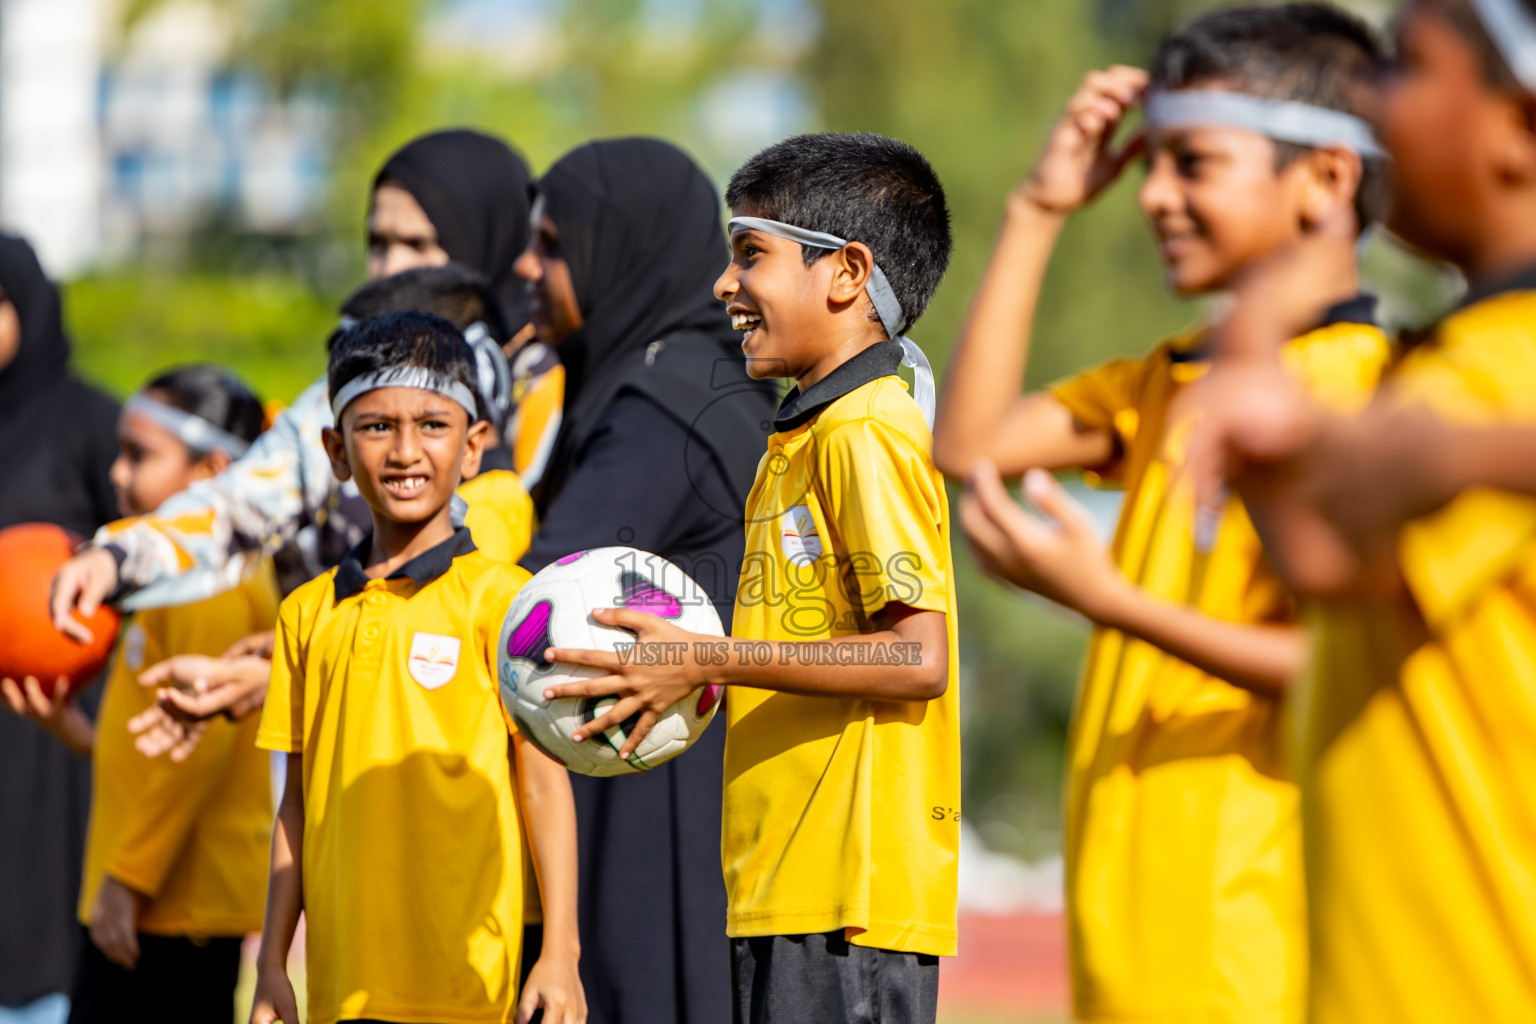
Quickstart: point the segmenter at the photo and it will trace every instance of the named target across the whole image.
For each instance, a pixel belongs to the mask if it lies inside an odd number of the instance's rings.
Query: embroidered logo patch
[[[408,669],[411,676],[418,684],[429,690],[437,689],[451,681],[456,672],[462,643],[459,638],[424,632],[414,632],[408,659]]]
[[[126,668],[134,672],[140,671],[143,667],[146,639],[143,629],[136,622],[131,624],[125,633],[123,640],[123,660]]]
[[[781,548],[785,557],[792,565],[809,566],[823,555],[823,542],[808,506],[801,504],[790,507],[780,518],[781,530]]]

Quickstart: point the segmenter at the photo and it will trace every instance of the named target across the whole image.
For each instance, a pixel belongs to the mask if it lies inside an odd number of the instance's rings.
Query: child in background
[[[1310,511],[1312,475],[1277,452],[1238,449],[1247,467],[1238,479],[1273,560],[1298,589],[1318,597],[1314,664],[1298,707],[1313,961],[1311,1020],[1319,1024],[1426,1024],[1453,1020],[1514,1022],[1536,1020],[1536,500],[1499,491],[1470,489],[1437,513],[1410,521],[1389,543],[1360,558]],[[1526,0],[1414,0],[1397,22],[1399,67],[1382,88],[1379,132],[1394,161],[1396,184],[1390,226],[1403,240],[1462,269],[1470,295],[1392,369],[1376,406],[1431,413],[1457,428],[1478,427],[1514,440],[1536,422],[1536,72],[1529,41],[1536,36],[1536,7]],[[1281,262],[1241,291],[1222,347],[1274,354],[1273,326],[1304,286],[1304,266]],[[1277,403],[1247,395],[1246,413],[1224,410],[1221,419],[1269,418]],[[1532,450],[1518,446],[1505,452],[1512,483]]]
[[[945,493],[930,457],[931,370],[902,332],[922,313],[944,273],[952,246],[942,185],[925,159],[906,144],[872,135],[828,134],[793,137],[758,154],[734,175],[727,191],[733,259],[715,286],[739,329],[753,377],[790,376],[798,382],[780,407],[746,509],[746,557],[725,659],[701,659],[711,640],[685,633],[653,615],[614,609],[593,611],[597,620],[636,631],[640,643],[681,641],[681,664],[624,665],[611,653],[553,650],[550,658],[607,669],[613,675],[550,689],[551,696],[618,694],[615,706],[575,734],[585,740],[613,729],[627,756],[663,709],[702,686],[728,684],[723,849],[738,1024],[845,1020],[934,1021],[937,1007],[938,955],[955,955],[960,793],[956,616]],[[896,370],[916,363],[918,401],[908,394]]]
[[[1068,216],[1095,198],[1139,154],[1149,165],[1138,198],[1159,243],[1168,285],[1180,295],[1221,293],[1276,249],[1293,247],[1315,272],[1306,312],[1285,352],[1286,369],[1318,400],[1346,410],[1363,405],[1388,358],[1387,340],[1371,322],[1372,301],[1358,292],[1357,241],[1384,205],[1384,167],[1361,114],[1383,56],[1369,29],[1351,15],[1317,3],[1217,10],[1193,19],[1163,41],[1150,74],[1125,66],[1087,75],[1029,176],[1009,197],[1007,217],[951,363],[935,439],[936,462],[950,476],[973,476],[962,518],[984,568],[1085,614],[1096,627],[1069,737],[1065,860],[1074,1006],[1080,1021],[1295,1022],[1304,1012],[1306,949],[1298,794],[1282,765],[1281,694],[1304,663],[1305,643],[1292,600],[1262,559],[1258,539],[1240,503],[1225,501],[1201,519],[1184,460],[1194,421],[1178,412],[1177,396],[1208,369],[1209,330],[1199,327],[1164,342],[1146,356],[1116,360],[1038,393],[1019,395],[1035,309],[1050,256]],[[1127,492],[1113,544],[1106,553],[1088,517],[1044,470],[1081,468]],[[1006,496],[998,475],[1026,475],[1025,493],[1054,523],[1035,521]],[[1110,143],[1118,126],[1140,106],[1148,122],[1137,144],[1116,151]]]
[[[363,321],[336,339],[327,380],[336,427],[325,429],[324,442],[338,480],[353,480],[372,513],[373,531],[336,568],[297,589],[281,606],[270,688],[257,743],[288,754],[287,780],[275,829],[253,1024],[296,1023],[299,1015],[285,967],[299,913],[306,913],[309,1022],[320,1024],[341,1020],[502,1022],[543,1009],[545,1024],[579,1024],[586,1016],[577,967],[575,810],[564,768],[508,730],[494,671],[501,618],[528,573],[480,554],[468,528],[455,525],[449,506],[457,485],[478,469],[488,425],[477,417],[475,355],[452,324],[424,313],[398,313]],[[519,998],[518,975],[523,918],[523,822],[542,889],[545,918],[543,949]]]
[[[165,1021],[194,1023],[231,1018],[242,937],[261,928],[265,859],[272,819],[269,758],[254,747],[256,723],[212,722],[197,751],[184,763],[148,760],[136,752],[126,723],[154,702],[154,693],[137,685],[138,672],[158,660],[178,654],[218,654],[240,637],[273,625],[279,600],[272,568],[267,564],[240,586],[198,603],[137,613],[122,633],[94,727],[62,690],[51,702],[30,679],[24,693],[11,681],[4,681],[5,697],[15,711],[31,715],[74,750],[94,757],[94,783],[78,917],[88,933],[72,997],[71,1022]],[[127,403],[119,428],[121,452],[110,472],[122,515],[145,515],[195,480],[210,478],[245,451],[264,426],[261,402],[220,366],[182,367],[157,376]]]

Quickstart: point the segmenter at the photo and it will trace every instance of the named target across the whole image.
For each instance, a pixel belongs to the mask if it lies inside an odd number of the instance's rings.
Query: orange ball
[[[37,677],[45,693],[51,694],[57,678],[65,677],[78,686],[89,682],[109,660],[121,619],[115,610],[103,604],[91,618],[82,620],[94,637],[89,644],[80,643],[58,631],[53,625],[49,605],[52,579],[81,541],[64,528],[52,524],[24,523],[0,530],[0,676],[19,680],[28,675]]]

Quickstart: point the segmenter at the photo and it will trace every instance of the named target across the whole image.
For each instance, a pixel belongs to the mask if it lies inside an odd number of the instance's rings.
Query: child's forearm
[[[289,754],[285,789],[274,825],[272,845],[272,856],[265,917],[258,956],[260,966],[284,971],[303,904],[302,873],[302,849],[306,810],[303,801],[301,755]]]
[[[1302,669],[1307,655],[1305,630],[1294,626],[1242,624],[1219,620],[1189,606],[1160,601],[1128,582],[1098,608],[1092,618],[1104,627],[1113,628],[1152,645],[1207,673],[1263,695],[1281,694]]]
[[[577,849],[574,801],[567,770],[519,736],[513,738],[511,749],[528,837],[528,844],[539,883],[544,924],[543,952],[568,956],[573,959],[579,958]]]
[[[951,476],[963,476],[977,457],[998,459],[1002,429],[1018,401],[1028,359],[1033,323],[1045,274],[1066,216],[1047,211],[1016,194],[1010,196],[1004,222],[950,359],[934,429],[934,458],[940,470]]]
[[[708,683],[718,685],[742,685],[802,695],[849,697],[889,701],[928,701],[944,695],[948,679],[948,647],[943,614],[929,611],[911,617],[896,628],[850,637],[800,642],[728,640],[714,644],[700,662]],[[915,619],[930,619],[902,628]]]

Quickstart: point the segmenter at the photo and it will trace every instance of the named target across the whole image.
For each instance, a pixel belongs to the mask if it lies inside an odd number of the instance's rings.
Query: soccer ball
[[[519,592],[506,614],[498,646],[498,676],[502,701],[524,737],[571,770],[589,776],[606,777],[644,772],[684,752],[712,720],[719,701],[717,687],[706,687],[669,707],[627,760],[618,753],[639,715],[579,744],[569,738],[577,728],[601,715],[617,697],[544,699],[546,687],[605,674],[596,669],[548,663],[543,656],[548,647],[607,650],[650,658],[674,657],[679,652],[637,650],[633,632],[597,623],[590,614],[594,608],[625,607],[656,614],[693,633],[724,636],[720,618],[705,592],[677,566],[651,553],[618,546],[591,549],[568,555],[538,572]]]

